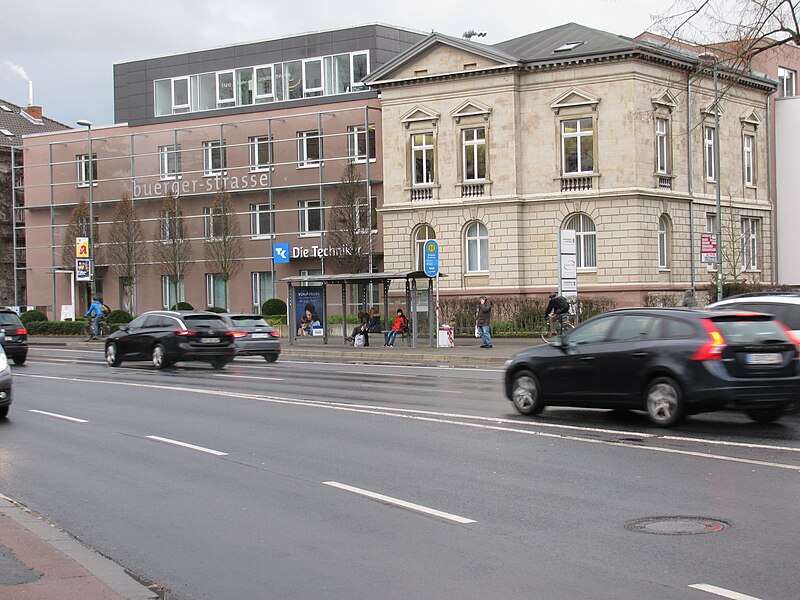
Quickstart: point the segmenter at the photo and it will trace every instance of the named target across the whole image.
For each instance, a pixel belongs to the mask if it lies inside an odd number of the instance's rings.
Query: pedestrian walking
[[[484,348],[489,349],[493,347],[493,343],[490,330],[491,320],[492,303],[491,300],[484,296],[480,296],[476,317],[476,324],[479,329],[483,343],[479,348]]]
[[[682,307],[697,307],[698,305],[694,289],[687,289],[684,294],[684,297],[682,303]]]

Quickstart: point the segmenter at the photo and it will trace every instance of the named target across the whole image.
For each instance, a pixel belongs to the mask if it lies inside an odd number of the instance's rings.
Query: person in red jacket
[[[392,328],[388,333],[384,346],[393,347],[395,339],[398,333],[406,331],[408,327],[408,320],[404,314],[402,309],[397,309],[397,315],[394,320]]]

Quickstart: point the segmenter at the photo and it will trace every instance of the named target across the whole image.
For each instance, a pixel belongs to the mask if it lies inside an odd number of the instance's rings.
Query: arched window
[[[489,268],[488,252],[489,246],[489,240],[487,228],[483,223],[476,221],[469,224],[465,231],[466,259],[467,273],[478,272],[487,272]]]
[[[424,270],[424,254],[425,256],[424,246],[426,241],[432,239],[436,239],[436,235],[434,230],[429,224],[422,224],[415,229],[413,236],[413,267],[415,270],[422,271]]]
[[[596,268],[597,264],[596,239],[596,231],[595,224],[587,214],[579,213],[568,218],[565,224],[565,229],[571,229],[576,231],[576,264],[577,268]]]
[[[658,252],[659,268],[666,269],[670,267],[670,262],[669,258],[670,250],[670,230],[671,230],[669,217],[665,214],[662,214],[659,219],[658,226]]]

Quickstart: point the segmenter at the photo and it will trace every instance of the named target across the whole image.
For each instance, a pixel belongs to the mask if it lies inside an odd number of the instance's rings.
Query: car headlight
[[[9,365],[7,357],[4,352],[0,351],[0,371],[7,369]]]

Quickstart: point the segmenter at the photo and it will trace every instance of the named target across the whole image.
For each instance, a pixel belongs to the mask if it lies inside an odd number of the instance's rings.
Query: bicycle
[[[110,328],[104,317],[99,324],[99,337],[104,338],[108,336],[110,332]],[[88,321],[81,327],[81,335],[87,338],[93,337],[92,326],[92,321]]]
[[[569,313],[562,313],[556,324],[555,331],[556,331],[555,335],[562,336],[576,328]],[[542,328],[541,335],[543,342],[550,344],[553,336],[550,335],[550,327],[549,318],[547,318]]]

